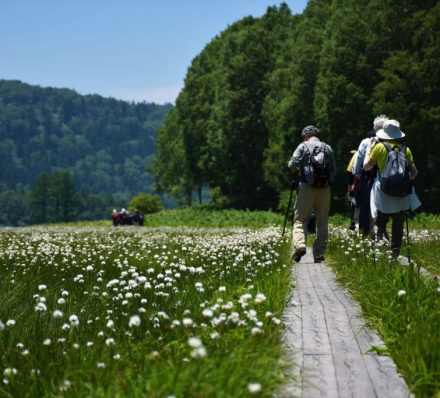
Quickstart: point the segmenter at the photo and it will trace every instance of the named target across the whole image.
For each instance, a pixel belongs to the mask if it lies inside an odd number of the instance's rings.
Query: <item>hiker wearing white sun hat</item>
[[[386,115],[382,114],[373,119],[373,129],[367,133],[367,137],[362,140],[358,148],[358,155],[353,170],[354,179],[351,189],[358,196],[359,212],[359,230],[365,237],[371,234],[373,227],[373,220],[371,216],[370,201],[371,192],[377,173],[375,168],[366,172],[363,168],[364,161],[367,153],[371,152],[371,149],[377,144],[378,140],[376,136],[377,131],[383,128],[384,123],[389,119]]]
[[[378,174],[371,193],[371,208],[372,216],[376,221],[378,229],[377,235],[378,239],[383,238],[386,230],[386,224],[390,216],[393,220],[392,231],[391,248],[395,257],[399,255],[402,242],[404,221],[406,211],[415,209],[411,199],[410,190],[402,196],[395,196],[384,192],[381,183],[389,154],[393,152],[403,152],[406,159],[410,179],[414,180],[418,174],[414,161],[413,156],[409,148],[404,144],[403,139],[405,135],[400,127],[400,123],[396,120],[387,120],[384,124],[382,129],[378,130],[375,136],[379,139],[379,143],[371,149],[371,153],[367,154],[364,163],[364,169],[368,170],[377,165],[378,169]]]

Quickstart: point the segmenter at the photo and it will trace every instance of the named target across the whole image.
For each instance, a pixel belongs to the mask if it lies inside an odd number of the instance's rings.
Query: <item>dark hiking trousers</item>
[[[378,229],[377,232],[377,236],[378,240],[383,239],[384,236],[386,236],[386,224],[391,216],[392,222],[392,226],[391,249],[395,258],[400,254],[400,250],[402,245],[403,234],[405,217],[405,212],[403,211],[396,213],[388,214],[382,213],[378,211],[377,219],[376,221]]]
[[[368,236],[372,230],[373,224],[371,215],[370,202],[370,198],[371,190],[375,179],[371,179],[361,175],[359,198],[359,205],[360,209],[359,216],[359,229],[364,236]]]

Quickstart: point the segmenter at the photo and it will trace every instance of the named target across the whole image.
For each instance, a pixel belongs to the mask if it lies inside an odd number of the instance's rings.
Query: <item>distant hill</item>
[[[117,195],[121,202],[140,192],[151,191],[152,179],[144,167],[153,153],[157,127],[161,126],[172,105],[161,105],[146,103],[135,104],[96,95],[81,95],[71,89],[45,88],[16,81],[0,80],[0,191],[23,189],[29,191],[40,174],[44,172],[51,173],[60,169],[68,169],[74,177],[78,188],[81,192],[100,195],[105,194]]]

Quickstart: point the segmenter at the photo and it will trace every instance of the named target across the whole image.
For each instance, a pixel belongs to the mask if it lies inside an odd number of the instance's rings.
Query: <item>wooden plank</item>
[[[338,386],[333,364],[333,357],[331,354],[321,355],[310,355],[304,355],[304,371],[302,395],[304,397],[326,397],[330,398],[335,397],[339,397]]]
[[[312,397],[411,397],[404,380],[396,373],[396,367],[391,358],[381,356],[369,351],[371,347],[383,344],[379,336],[366,327],[362,319],[359,305],[351,299],[350,295],[339,286],[332,271],[324,264],[315,264],[309,250],[299,264],[295,265],[292,275],[296,284],[291,301],[284,312],[283,319],[286,323],[285,340],[286,350],[296,363],[291,369],[290,373],[292,380],[283,391],[285,397],[301,396],[305,398]]]

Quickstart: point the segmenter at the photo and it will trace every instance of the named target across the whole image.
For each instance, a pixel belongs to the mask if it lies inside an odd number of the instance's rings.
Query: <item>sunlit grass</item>
[[[12,397],[61,396],[82,397],[135,396],[164,397],[168,396],[231,397],[249,396],[249,385],[262,386],[258,396],[271,396],[283,379],[283,360],[280,335],[283,326],[279,320],[289,286],[289,260],[286,242],[279,239],[279,228],[247,229],[128,228],[32,228],[0,232],[0,327],[1,377],[0,396]]]
[[[374,244],[370,239],[362,240],[354,233],[339,227],[333,228],[328,248],[328,257],[339,279],[353,294],[360,303],[365,315],[374,328],[380,332],[389,351],[412,391],[419,397],[430,397],[440,393],[440,310],[440,292],[438,283],[419,275],[415,265],[404,267],[392,259],[386,245]],[[438,251],[438,240],[424,244],[426,251]],[[416,250],[416,246],[412,249],[417,263],[423,255]],[[417,241],[417,233],[413,232],[413,241]],[[422,230],[423,240],[427,236]]]

